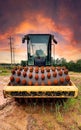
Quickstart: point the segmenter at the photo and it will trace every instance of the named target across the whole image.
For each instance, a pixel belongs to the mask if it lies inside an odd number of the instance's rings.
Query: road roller
[[[50,34],[26,34],[22,39],[22,43],[25,43],[26,41],[27,53],[27,64],[25,67],[21,66],[16,66],[11,72],[10,80],[7,86],[5,87],[4,88],[3,93],[5,98],[9,97],[13,97],[16,99],[42,98],[64,98],[76,98],[78,95],[78,89],[73,82],[72,82],[68,73],[68,69],[64,66],[54,66],[52,62],[52,45],[56,46],[57,42],[55,39],[54,35]],[[22,58],[23,60],[23,57]]]

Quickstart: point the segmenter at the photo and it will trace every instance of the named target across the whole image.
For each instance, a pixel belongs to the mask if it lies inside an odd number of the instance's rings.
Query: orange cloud
[[[67,59],[69,61],[70,60],[74,60],[74,61],[81,58],[81,51],[77,48],[73,46],[70,44],[60,43],[62,44],[59,44],[55,46],[56,54],[56,56],[57,54],[59,58],[63,58],[63,57]]]
[[[67,40],[71,39],[73,34],[71,30],[68,28],[66,28],[61,25],[57,25],[52,19],[40,14],[38,14],[37,16],[36,14],[35,20],[36,22],[31,21],[27,21],[27,20],[21,23],[15,30],[16,33],[25,33],[23,34],[27,33],[31,33],[29,32],[34,33],[46,33],[57,32],[63,36],[65,36],[63,37]]]
[[[3,47],[5,48],[0,48],[0,52],[6,51],[4,52],[9,52],[9,48],[7,48]]]
[[[17,32],[15,33],[23,33],[25,34],[30,32],[37,33],[46,33],[57,32],[62,35],[65,39],[66,40],[68,41],[68,44],[64,43],[58,43],[57,48],[56,50],[59,57],[66,57],[68,59],[72,59],[69,57],[73,57],[71,56],[76,52],[78,52],[78,49],[77,49],[71,45],[70,41],[71,41],[73,33],[72,32],[69,28],[65,28],[60,25],[57,26],[52,19],[49,18],[42,15],[37,15],[36,18],[36,24],[34,21],[34,25],[32,21],[31,20],[29,24],[28,21],[25,21],[18,26],[15,31]]]
[[[75,48],[77,47],[72,45],[74,45],[74,42],[76,46],[76,42],[74,40],[73,43],[71,43],[73,38],[73,33],[70,29],[59,24],[59,25],[55,23],[52,19],[40,14],[37,14],[34,19],[36,20],[32,21],[31,20],[32,18],[30,17],[28,21],[26,18],[26,20],[22,22],[16,27],[11,31],[10,29],[7,33],[3,34],[5,35],[0,35],[0,40],[7,38],[9,35],[7,34],[13,34],[15,40],[14,41],[15,47],[15,51],[16,59],[18,58],[19,60],[18,61],[22,59],[24,58],[22,57],[26,57],[26,44],[23,44],[22,46],[22,37],[20,36],[18,36],[18,34],[22,34],[35,33],[47,33],[56,32],[63,36],[64,38],[67,42],[68,43],[65,43],[61,41],[57,44],[55,48],[57,49],[55,49],[56,51],[56,55],[61,58],[64,57],[69,60],[75,60],[79,58],[79,55],[81,59],[79,48]],[[52,50],[54,55],[54,48]],[[0,51],[3,51],[3,49],[0,49]],[[58,37],[57,40],[58,42]],[[5,52],[7,51],[6,49]]]

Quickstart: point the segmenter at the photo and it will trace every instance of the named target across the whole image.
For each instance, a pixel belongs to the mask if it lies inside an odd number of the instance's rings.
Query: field
[[[10,67],[6,68],[8,67],[4,67],[0,66],[0,76],[6,76],[10,75],[11,71],[11,68]]]
[[[3,76],[4,74],[0,74],[1,75],[0,78],[0,130],[81,130],[81,73],[78,73],[70,72],[70,75],[71,79],[75,84],[78,88],[79,89],[79,93],[78,98],[74,99],[69,99],[66,101],[61,102],[63,103],[59,103],[57,100],[56,104],[54,100],[54,102],[47,105],[43,103],[40,105],[36,104],[35,102],[33,103],[28,103],[28,105],[22,104],[24,105],[21,105],[17,103],[12,99],[4,99],[3,96],[2,92],[3,88],[9,81],[9,76],[6,76],[8,73],[8,75],[10,75],[10,71],[8,72],[6,73],[5,76]]]

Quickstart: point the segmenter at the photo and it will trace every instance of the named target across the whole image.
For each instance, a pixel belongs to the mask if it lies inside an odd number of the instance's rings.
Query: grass
[[[50,130],[54,128],[54,126],[52,122],[48,122],[47,125],[47,129]]]
[[[9,68],[4,67],[0,67],[0,76],[6,76],[11,74],[11,69]]]
[[[71,126],[70,127],[71,130],[76,130],[75,125],[73,125]]]
[[[77,99],[71,98],[73,99],[69,99],[65,102],[63,102],[63,109],[64,111],[68,111],[74,108],[77,103]]]
[[[75,83],[76,86],[78,87],[79,93],[78,93],[78,96],[77,99],[72,99],[73,100],[73,103],[72,104],[74,103],[74,108],[76,108],[76,106],[80,114],[81,114],[81,77],[80,76],[77,76],[77,77],[74,76],[74,77],[71,77],[71,80]],[[77,75],[76,73],[73,73]],[[75,102],[75,103],[74,102]]]
[[[63,123],[64,121],[63,116],[61,112],[57,112],[59,113],[56,113],[56,119],[58,123]]]
[[[49,130],[54,130],[55,128],[53,120],[54,122],[54,116],[52,114],[50,117],[48,113],[48,115],[46,114],[45,114],[42,119],[43,123],[44,126]],[[49,118],[47,117],[49,116]]]
[[[63,117],[61,110],[61,106],[62,107],[60,104],[56,103],[55,107],[55,111],[56,117],[57,122],[62,123],[63,123],[64,120]]]

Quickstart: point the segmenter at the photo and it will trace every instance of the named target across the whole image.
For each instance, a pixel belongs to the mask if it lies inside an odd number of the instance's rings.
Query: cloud
[[[68,44],[62,43],[55,46],[55,51],[56,57],[61,58],[63,57],[69,61],[70,60],[72,60],[76,61],[77,59],[81,59],[81,53],[80,49],[73,46],[71,45],[73,44]],[[53,48],[53,50],[54,50],[54,49]]]
[[[63,1],[57,0],[51,0],[51,3],[50,0],[29,0],[31,1],[23,0],[6,0],[5,2],[2,0],[0,0],[0,50],[1,52],[5,50],[5,52],[9,50],[9,43],[8,38],[11,34],[13,38],[14,36],[14,43],[17,49],[16,54],[19,53],[26,51],[26,45],[22,45],[24,46],[22,50],[22,48],[21,41],[24,34],[31,33],[50,33],[55,34],[55,36],[58,42],[57,48],[58,56],[61,57],[65,56],[68,59],[73,59],[73,56],[73,54],[75,58],[74,59],[77,59],[80,55],[81,49],[81,16],[81,1],[79,0],[61,0]]]

